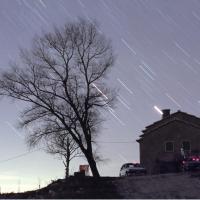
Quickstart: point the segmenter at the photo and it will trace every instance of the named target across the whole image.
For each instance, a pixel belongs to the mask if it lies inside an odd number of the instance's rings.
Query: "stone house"
[[[140,163],[146,168],[148,173],[152,174],[170,172],[174,172],[179,170],[180,162],[183,157],[193,153],[197,154],[200,150],[200,118],[181,111],[178,111],[170,115],[170,109],[166,109],[161,112],[163,112],[162,119],[148,126],[142,131],[143,133],[137,141],[139,143],[140,151]]]

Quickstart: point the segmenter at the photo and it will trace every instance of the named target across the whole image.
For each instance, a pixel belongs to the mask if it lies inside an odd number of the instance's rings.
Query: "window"
[[[127,165],[123,165],[121,168],[121,170],[125,168],[126,166]]]
[[[191,147],[190,149],[190,142],[188,141],[183,141],[182,143],[182,147],[184,151],[190,151]]]
[[[174,142],[170,141],[166,142],[165,143],[165,152],[173,152],[174,150]]]

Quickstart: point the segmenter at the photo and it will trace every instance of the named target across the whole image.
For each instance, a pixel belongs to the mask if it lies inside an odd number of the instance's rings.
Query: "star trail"
[[[161,110],[168,108],[173,111],[182,110],[200,117],[200,98],[199,94],[200,74],[200,1],[196,0],[123,0],[0,0],[0,70],[7,69],[12,60],[18,60],[19,48],[30,48],[31,42],[35,35],[39,35],[47,31],[51,31],[55,25],[59,27],[66,23],[82,17],[92,21],[96,21],[99,26],[98,30],[107,36],[112,42],[116,60],[115,64],[108,77],[108,83],[112,86],[117,88],[118,93],[117,97],[118,101],[114,109],[109,108],[99,138],[98,150],[104,158],[110,160],[105,164],[99,162],[100,175],[107,175],[118,176],[120,166],[125,162],[139,161],[139,147],[137,142],[125,143],[129,141],[135,141],[145,127],[161,118]],[[40,177],[43,185],[55,177],[62,177],[63,167],[60,161],[42,152],[33,153],[17,160],[10,161],[0,165],[0,184],[2,191],[16,191],[19,178],[22,184],[21,190],[37,188],[37,178]],[[27,151],[27,147],[24,140],[26,132],[16,128],[19,113],[25,105],[11,102],[5,99],[0,104],[1,113],[0,118],[0,145],[1,149],[0,155],[3,160]],[[78,170],[78,165],[86,160],[77,160],[73,161],[72,172]],[[9,183],[8,179],[1,178],[6,176],[9,172],[9,181],[12,175],[16,183],[8,188]],[[95,85],[93,86],[101,93],[100,89]],[[108,99],[103,93],[103,99]],[[46,171],[47,166],[51,167]]]

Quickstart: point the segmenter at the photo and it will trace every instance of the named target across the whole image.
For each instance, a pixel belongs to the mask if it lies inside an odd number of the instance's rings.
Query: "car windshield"
[[[134,163],[132,163],[128,164],[128,167],[131,168],[137,167],[141,167],[142,166],[138,163],[132,164]]]

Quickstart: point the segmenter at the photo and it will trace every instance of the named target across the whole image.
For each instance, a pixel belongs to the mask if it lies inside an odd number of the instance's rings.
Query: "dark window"
[[[182,143],[182,147],[184,151],[190,151],[190,142],[188,141],[183,141]]]
[[[136,167],[140,167],[142,166],[138,163],[135,163],[134,166]]]
[[[174,150],[174,142],[168,141],[170,142],[166,142],[165,145],[165,151],[168,152],[173,152]]]

